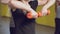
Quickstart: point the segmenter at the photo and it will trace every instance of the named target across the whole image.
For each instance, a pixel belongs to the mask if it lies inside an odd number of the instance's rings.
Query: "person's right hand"
[[[28,18],[37,18],[38,17],[38,13],[33,10],[28,13]]]

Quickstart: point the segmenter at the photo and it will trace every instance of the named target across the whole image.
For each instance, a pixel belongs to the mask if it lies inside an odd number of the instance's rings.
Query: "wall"
[[[51,10],[51,14],[46,16],[40,17],[36,19],[37,24],[45,25],[48,26],[55,27],[55,20],[54,22],[55,16],[55,5],[51,6],[49,9]],[[37,9],[37,11],[40,11],[43,6],[38,6]]]

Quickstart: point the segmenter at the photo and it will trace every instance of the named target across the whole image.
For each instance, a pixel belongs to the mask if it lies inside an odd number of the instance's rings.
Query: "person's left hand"
[[[41,10],[42,16],[43,16],[47,15],[48,11],[47,9],[43,9]]]

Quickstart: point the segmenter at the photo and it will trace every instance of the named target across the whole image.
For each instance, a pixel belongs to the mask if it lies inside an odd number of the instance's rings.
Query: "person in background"
[[[60,34],[60,0],[56,0],[56,13],[55,24],[55,34]]]
[[[2,5],[1,0],[0,1],[0,34],[10,34],[10,17],[11,19],[10,8],[7,6],[9,5],[3,4]]]

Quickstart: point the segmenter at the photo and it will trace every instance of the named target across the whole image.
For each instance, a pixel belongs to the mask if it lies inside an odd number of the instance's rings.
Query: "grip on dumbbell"
[[[27,13],[27,18],[31,19],[32,17],[31,12]]]
[[[40,12],[38,12],[38,17],[41,17],[42,15],[42,13]]]
[[[27,18],[31,19],[34,18],[31,13],[30,11],[28,14],[27,12]],[[38,16],[37,14],[36,16]]]
[[[50,13],[50,10],[49,9],[47,15],[51,14]]]
[[[42,15],[42,13],[40,12],[38,12],[38,17],[41,17]],[[51,14],[50,13],[50,10],[49,9],[47,15]]]

